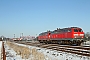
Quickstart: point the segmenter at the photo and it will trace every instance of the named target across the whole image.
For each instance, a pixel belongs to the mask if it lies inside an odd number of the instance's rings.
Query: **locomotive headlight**
[[[76,39],[76,36],[75,37]]]
[[[83,37],[82,36],[82,38],[83,38]]]
[[[77,38],[78,34],[74,34],[74,38]]]
[[[50,34],[49,37],[50,39]]]

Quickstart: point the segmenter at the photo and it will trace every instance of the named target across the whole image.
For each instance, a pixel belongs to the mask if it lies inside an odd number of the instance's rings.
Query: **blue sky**
[[[61,28],[73,26],[77,26],[82,28],[85,32],[90,32],[90,26],[89,28],[90,24],[90,0],[0,0],[0,36],[3,35],[7,37],[13,37],[15,33],[16,37],[19,37],[20,36],[20,32],[21,33],[26,36],[27,35],[36,36],[36,34],[38,34],[44,31],[51,30],[53,30],[57,28]]]

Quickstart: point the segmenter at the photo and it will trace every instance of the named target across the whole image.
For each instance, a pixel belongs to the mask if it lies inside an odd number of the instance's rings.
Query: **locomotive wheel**
[[[58,41],[58,44],[61,44],[61,41]]]
[[[62,40],[61,42],[60,40],[60,44],[63,44]]]
[[[41,40],[38,41],[41,43]]]
[[[62,44],[65,44],[65,41],[62,41]]]
[[[70,40],[69,43],[69,45],[72,45],[73,44]]]
[[[52,43],[52,39],[50,42]]]

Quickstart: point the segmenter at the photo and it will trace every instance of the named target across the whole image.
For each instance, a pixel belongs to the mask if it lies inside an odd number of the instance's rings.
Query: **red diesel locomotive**
[[[61,28],[58,29],[57,27],[57,30],[44,32],[39,34],[38,39],[38,40],[41,44],[42,42],[45,43],[53,43],[66,44],[75,44],[80,45],[83,41],[84,37],[84,33],[82,29],[78,27],[69,27],[71,28],[67,28],[59,29]]]

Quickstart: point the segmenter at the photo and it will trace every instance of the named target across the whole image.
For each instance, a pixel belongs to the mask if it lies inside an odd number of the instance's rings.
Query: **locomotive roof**
[[[49,32],[50,32],[52,31],[47,31],[47,32],[43,32],[38,35],[44,35],[48,33]]]
[[[70,32],[70,29],[75,28],[80,28],[78,27],[70,27],[66,28],[61,28],[63,29],[58,28],[55,30],[51,32],[53,33],[64,32],[66,31],[64,30],[69,30]]]
[[[43,32],[38,35],[43,35],[49,33],[47,32],[53,33],[64,32],[62,31],[74,28],[80,28],[78,27],[70,27],[66,28],[61,28],[63,29],[57,28],[56,30],[44,32]]]
[[[69,27],[72,28],[80,28],[78,27]]]

